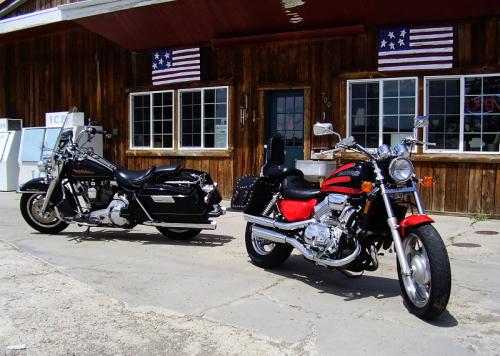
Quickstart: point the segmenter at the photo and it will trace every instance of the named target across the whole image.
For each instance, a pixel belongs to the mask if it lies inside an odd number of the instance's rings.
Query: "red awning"
[[[75,20],[79,24],[129,49],[139,50],[181,45],[200,44],[216,39],[329,28],[357,25],[371,26],[376,25],[409,25],[435,23],[440,25],[461,19],[493,15],[500,13],[500,2],[496,0],[479,0],[472,2],[464,0],[447,1],[425,0],[418,1],[370,0],[353,0],[342,2],[335,1],[303,0],[177,0],[177,1],[114,12]]]

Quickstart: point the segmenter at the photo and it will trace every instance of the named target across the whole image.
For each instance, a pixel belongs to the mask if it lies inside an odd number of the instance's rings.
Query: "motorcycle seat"
[[[146,181],[154,176],[159,175],[164,175],[171,174],[179,170],[180,166],[163,166],[157,167],[153,166],[148,169],[136,171],[128,170],[122,167],[117,167],[115,170],[117,182],[121,185],[128,188],[141,187]]]
[[[284,179],[282,186],[282,194],[285,199],[302,200],[308,200],[313,198],[317,196],[321,191],[320,187],[316,184],[308,182],[300,176],[289,176]]]
[[[286,177],[290,176],[294,176],[303,177],[303,172],[295,168],[285,167],[287,166],[278,165],[270,163],[266,163],[262,169],[262,175],[272,180],[281,180]]]

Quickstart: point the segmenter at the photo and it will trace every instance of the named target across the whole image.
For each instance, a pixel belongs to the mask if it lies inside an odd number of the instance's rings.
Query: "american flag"
[[[200,50],[199,46],[194,48],[180,49],[170,50],[172,49],[153,51],[152,56],[152,81],[153,85],[159,85],[200,80]]]
[[[381,30],[379,34],[378,53],[378,71],[394,71],[435,69],[452,68],[453,60],[453,27],[449,27],[437,27],[415,28],[404,27],[398,28]]]

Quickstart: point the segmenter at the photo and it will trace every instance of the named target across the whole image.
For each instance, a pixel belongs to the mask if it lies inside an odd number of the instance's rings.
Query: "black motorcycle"
[[[183,169],[178,166],[168,166],[154,167],[141,171],[132,171],[119,167],[85,147],[85,143],[91,141],[94,136],[107,133],[87,125],[73,142],[73,129],[62,129],[59,135],[51,155],[39,163],[39,170],[45,173],[45,177],[32,179],[19,188],[18,193],[22,193],[20,207],[23,218],[34,229],[43,233],[54,234],[62,231],[70,224],[88,227],[112,227],[130,229],[139,224],[156,227],[163,235],[175,239],[189,239],[199,234],[202,229],[212,230],[216,229],[216,222],[209,218],[221,216],[226,210],[220,206],[221,197],[214,183],[208,173],[194,170]],[[79,145],[81,138],[86,135],[87,139],[84,144]]]

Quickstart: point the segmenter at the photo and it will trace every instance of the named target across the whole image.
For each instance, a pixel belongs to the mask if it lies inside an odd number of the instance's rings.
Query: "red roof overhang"
[[[236,44],[237,41],[224,41],[229,38],[244,38],[247,44],[252,38],[266,40],[270,34],[280,34],[269,39],[286,40],[286,33],[290,33],[290,39],[316,37],[321,29],[329,29],[324,33],[332,36],[349,34],[349,29],[354,29],[352,33],[358,33],[360,28],[372,26],[393,26],[427,24],[443,25],[464,19],[496,15],[500,14],[500,2],[496,0],[456,0],[452,1],[426,0],[415,1],[373,0],[325,1],[315,0],[177,0],[159,4],[139,7],[76,19],[72,21],[126,48],[133,50],[143,50],[173,46],[181,46],[208,43],[219,44],[223,43]]]
[[[215,39],[320,29],[354,25],[372,26],[377,25],[399,25],[429,23],[445,23],[466,18],[494,15],[499,13],[500,4],[499,0],[477,0],[473,2],[466,0],[445,1],[431,0],[409,1],[379,0],[320,1],[240,0],[178,0],[178,1],[116,12],[77,20],[79,24],[129,49],[139,50],[181,45],[200,44]],[[289,8],[287,13],[283,3],[302,3],[303,5]],[[299,17],[303,20],[297,23],[291,23]]]

